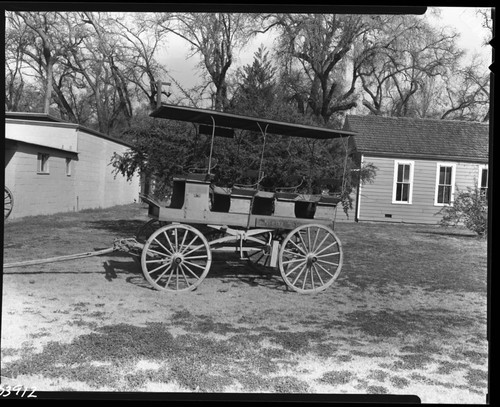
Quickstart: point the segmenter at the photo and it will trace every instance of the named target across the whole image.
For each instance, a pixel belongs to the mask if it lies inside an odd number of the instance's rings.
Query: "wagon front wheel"
[[[343,254],[340,240],[331,229],[323,225],[314,224],[301,226],[291,231],[284,239],[281,246],[278,259],[280,272],[287,286],[298,292],[305,293],[312,293],[324,290],[332,284],[338,276],[341,270],[343,261]]]
[[[177,224],[169,224],[153,232],[144,245],[141,257],[141,266],[145,277],[155,289],[176,292],[194,290],[207,275],[211,265],[212,257],[208,241],[200,231],[189,225]]]

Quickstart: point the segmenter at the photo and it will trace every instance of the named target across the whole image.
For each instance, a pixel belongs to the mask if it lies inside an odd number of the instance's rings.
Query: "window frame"
[[[392,204],[405,205],[412,205],[413,194],[414,174],[415,161],[411,160],[395,160],[394,163],[393,186],[392,200]],[[399,165],[409,165],[410,167],[409,182],[408,201],[400,201],[396,200],[398,180],[398,173]]]
[[[485,196],[488,196],[488,192],[489,174],[489,170],[488,165],[480,165],[479,168],[478,183],[478,187],[481,192],[485,194]],[[483,188],[482,184],[482,181],[483,171],[486,171],[486,184]]]
[[[71,175],[72,177],[72,161],[73,161],[70,157],[66,157],[65,161],[66,165],[66,176],[70,177]]]
[[[43,153],[39,152],[37,156],[37,174],[50,174],[50,169],[49,164],[50,154],[46,153]]]
[[[436,176],[435,185],[434,202],[434,206],[441,206],[441,207],[453,205],[455,192],[456,165],[456,163],[442,162],[436,162]],[[439,185],[440,171],[442,167],[449,167],[452,169],[451,178],[451,183],[449,186],[451,187],[450,192],[450,203],[442,203],[438,202],[439,189],[440,183]],[[449,184],[441,184],[443,185],[447,185]]]

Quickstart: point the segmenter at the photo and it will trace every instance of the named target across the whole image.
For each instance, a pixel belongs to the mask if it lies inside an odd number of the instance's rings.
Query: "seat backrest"
[[[257,188],[259,184],[262,180],[264,177],[264,173],[257,170],[246,170],[242,172],[241,176],[242,182],[236,183],[235,182],[234,187],[249,188]],[[243,183],[243,181],[247,181],[249,183]]]
[[[212,159],[210,163],[210,157],[206,157],[203,162],[199,165],[188,169],[188,173],[208,173],[216,167],[218,163],[217,164],[217,159],[213,158]]]
[[[302,176],[296,175],[292,175],[286,178],[288,184],[290,185],[286,187],[277,187],[275,188],[276,192],[297,192],[298,188],[302,185],[304,181],[304,177]]]

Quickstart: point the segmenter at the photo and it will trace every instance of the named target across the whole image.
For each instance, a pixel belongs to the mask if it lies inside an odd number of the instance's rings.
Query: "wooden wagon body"
[[[172,192],[169,205],[164,205],[148,197],[143,198],[149,204],[148,215],[160,227],[153,231],[145,240],[141,256],[141,264],[145,277],[157,289],[171,291],[189,291],[195,289],[207,275],[211,264],[212,251],[238,251],[241,258],[271,267],[278,267],[287,286],[296,291],[306,293],[324,290],[334,282],[342,267],[343,255],[340,241],[333,231],[336,207],[340,199],[334,196],[302,194],[294,192],[264,191],[258,185],[227,188],[214,185],[211,173],[212,148],[206,173],[181,174],[173,177]],[[212,125],[212,147],[215,133],[222,130],[226,135],[230,127],[261,132],[265,138],[268,133],[291,135],[296,137],[331,138],[350,136],[354,133],[292,124],[206,110],[167,105],[161,105],[150,115],[159,118],[189,121],[205,126]]]

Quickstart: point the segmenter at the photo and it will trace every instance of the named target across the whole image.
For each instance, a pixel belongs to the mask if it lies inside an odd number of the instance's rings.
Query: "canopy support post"
[[[260,162],[258,176],[257,185],[257,189],[259,189],[261,179],[260,179],[262,171],[263,162],[264,154],[266,143],[266,137],[267,129],[269,124],[267,124],[263,131],[262,128],[258,122],[257,123],[257,124],[259,128],[260,129],[264,139],[263,141],[263,145],[262,149]]]
[[[212,131],[211,142],[209,159],[207,172],[210,177],[211,174],[211,167],[213,148],[215,132],[216,125],[215,124],[215,120],[213,116],[209,116],[211,117],[213,126]]]

